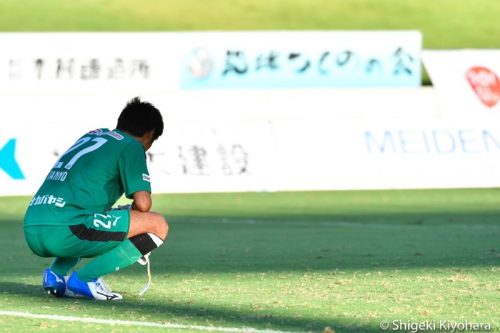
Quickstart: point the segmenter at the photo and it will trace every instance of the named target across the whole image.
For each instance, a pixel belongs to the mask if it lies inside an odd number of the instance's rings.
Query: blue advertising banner
[[[181,87],[188,89],[213,88],[289,88],[352,87],[417,87],[421,85],[421,61],[420,56],[422,44],[421,33],[414,31],[399,31],[389,32],[385,31],[365,32],[350,31],[342,32],[302,32],[239,32],[196,34],[193,47],[185,56],[181,78]]]

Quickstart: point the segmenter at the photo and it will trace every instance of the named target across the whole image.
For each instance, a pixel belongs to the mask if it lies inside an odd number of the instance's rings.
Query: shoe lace
[[[149,254],[144,256],[147,264],[147,269],[148,281],[141,291],[139,292],[139,296],[143,296],[148,289],[149,289],[152,284],[152,283],[151,264],[149,256]]]
[[[111,294],[112,292],[111,290],[106,284],[102,278],[98,278],[95,282],[96,286],[97,286],[101,289],[107,293]]]

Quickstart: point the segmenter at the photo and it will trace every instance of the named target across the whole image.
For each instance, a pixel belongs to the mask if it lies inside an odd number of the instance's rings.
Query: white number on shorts
[[[103,228],[107,229],[111,229],[112,226],[115,226],[120,218],[120,216],[114,218],[114,221],[109,220],[114,216],[109,215],[99,214],[94,214],[94,219],[93,223],[96,228],[102,227]],[[108,220],[107,222],[102,221],[104,220]]]

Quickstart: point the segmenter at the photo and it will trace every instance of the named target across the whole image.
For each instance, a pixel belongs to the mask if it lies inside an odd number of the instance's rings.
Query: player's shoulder
[[[129,151],[130,149],[144,152],[143,151],[143,146],[138,140],[134,139],[131,135],[126,132],[117,129],[111,130],[107,128],[100,128],[91,131],[86,134],[87,135],[95,138],[99,137],[105,139],[107,143],[108,149],[112,149],[114,153],[121,154],[121,152],[125,150]]]
[[[102,137],[110,139],[115,139],[110,141],[122,141],[126,144],[130,140],[130,136],[126,135],[118,130],[111,130],[107,128],[100,128],[88,132],[86,135],[88,135],[98,137]]]
[[[93,142],[102,143],[99,145],[103,147],[103,149],[99,149],[100,154],[111,156],[120,156],[125,151],[134,150],[138,150],[141,148],[137,146],[136,148],[137,144],[142,145],[130,135],[125,132],[120,131],[116,129],[115,130],[111,130],[107,128],[99,128],[86,133],[87,140]]]

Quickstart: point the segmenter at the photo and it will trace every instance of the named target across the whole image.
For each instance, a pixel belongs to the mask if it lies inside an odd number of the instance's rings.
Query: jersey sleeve
[[[119,161],[119,172],[124,192],[127,198],[132,199],[135,192],[142,191],[146,191],[151,192],[151,188],[149,172],[147,166],[145,153],[142,145],[131,142],[122,152]]]

